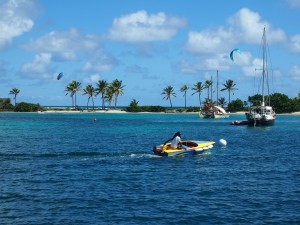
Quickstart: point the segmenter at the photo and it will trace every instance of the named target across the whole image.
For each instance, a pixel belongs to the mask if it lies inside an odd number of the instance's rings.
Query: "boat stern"
[[[166,156],[169,154],[165,152],[163,146],[161,145],[157,145],[159,146],[153,146],[153,153],[156,155],[162,156]]]

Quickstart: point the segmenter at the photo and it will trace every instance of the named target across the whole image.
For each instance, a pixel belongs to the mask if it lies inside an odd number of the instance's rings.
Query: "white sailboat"
[[[252,126],[267,126],[274,125],[276,116],[275,112],[270,104],[269,85],[269,81],[267,65],[267,43],[266,32],[265,27],[263,31],[262,44],[262,98],[261,105],[259,106],[251,107],[249,111],[249,112],[246,113],[246,117],[249,123],[248,124]],[[267,88],[268,92],[268,96],[265,96],[265,88]],[[267,104],[266,106],[265,97],[268,97]]]
[[[219,106],[215,106],[213,103],[212,99],[211,98],[210,102],[203,107],[198,114],[200,118],[209,118],[216,119],[225,118],[229,118],[229,114],[223,108]],[[218,69],[217,71],[217,102],[218,100]],[[212,97],[212,92],[211,95]]]

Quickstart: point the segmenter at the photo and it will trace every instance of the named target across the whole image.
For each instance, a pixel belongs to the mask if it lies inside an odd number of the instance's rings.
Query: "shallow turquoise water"
[[[0,224],[222,224],[300,224],[300,134],[300,116],[278,116],[274,127],[264,127],[232,126],[228,124],[232,121],[245,119],[243,115],[233,115],[230,119],[214,120],[199,119],[196,114],[102,114],[82,113],[78,114],[34,113],[0,113]],[[177,131],[181,131],[184,139],[209,140],[217,141],[222,138],[227,140],[228,146],[224,148],[217,145],[204,155],[182,158],[164,158],[152,156],[152,147],[165,141]]]

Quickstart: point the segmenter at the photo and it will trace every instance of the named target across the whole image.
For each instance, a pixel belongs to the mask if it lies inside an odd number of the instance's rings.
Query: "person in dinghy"
[[[171,149],[182,149],[181,138],[181,131],[180,133],[179,131],[175,133],[172,138],[171,138],[164,142],[163,146],[167,144],[167,143],[171,141]]]

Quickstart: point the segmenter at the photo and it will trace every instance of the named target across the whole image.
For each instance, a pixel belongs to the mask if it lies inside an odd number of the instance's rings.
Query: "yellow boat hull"
[[[154,146],[153,149],[154,154],[161,156],[176,156],[195,155],[200,154],[212,148],[215,143],[214,141],[200,141],[190,140],[186,140],[181,142],[182,143],[182,147],[175,149],[171,148],[171,144],[170,143],[166,143],[165,145],[162,144],[158,146]]]

